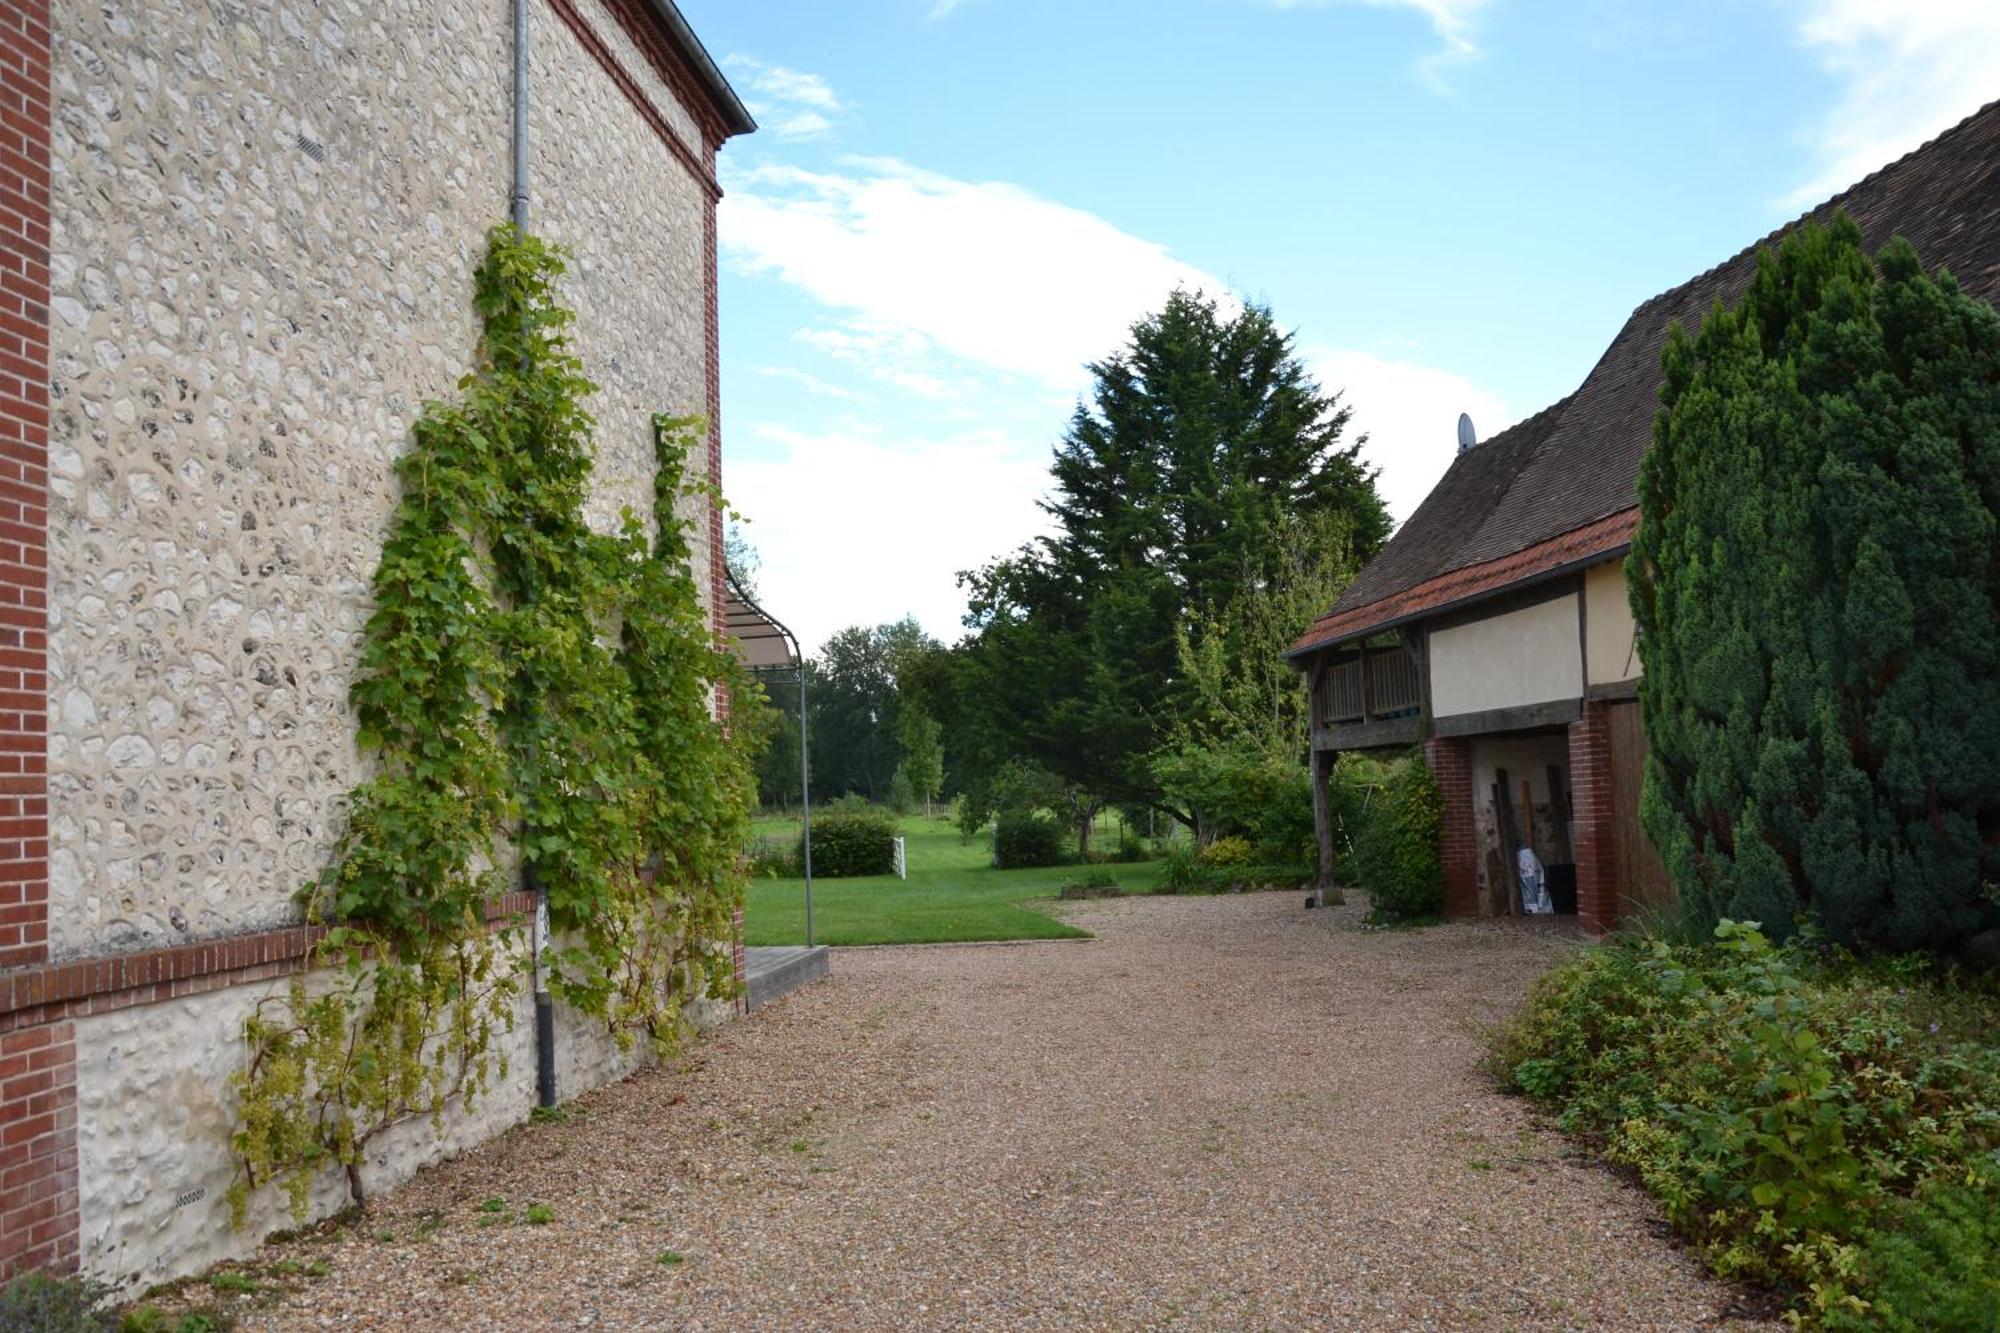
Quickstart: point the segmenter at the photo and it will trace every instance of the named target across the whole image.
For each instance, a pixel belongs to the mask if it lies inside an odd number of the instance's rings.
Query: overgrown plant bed
[[[1497,1064],[1506,1085],[1550,1109],[1564,1130],[1592,1142],[1606,1159],[1633,1172],[1718,1273],[1776,1286],[1800,1323],[1822,1328],[2000,1329],[2000,983],[1943,973],[1921,956],[1863,962],[1808,939],[1777,949],[1751,924],[1723,922],[1712,945],[1690,946],[1643,938],[1591,949],[1541,979],[1524,1011],[1496,1041]]]

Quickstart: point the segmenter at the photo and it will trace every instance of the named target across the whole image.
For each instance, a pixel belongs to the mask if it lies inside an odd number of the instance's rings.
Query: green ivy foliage
[[[367,1141],[394,1123],[474,1099],[507,1070],[493,1039],[510,1024],[525,961],[515,929],[490,931],[486,912],[514,866],[546,889],[552,933],[550,988],[576,1009],[603,1019],[622,1042],[643,1031],[664,1054],[683,1039],[689,1002],[733,993],[732,927],[754,794],[747,728],[730,728],[729,698],[755,702],[757,688],[722,648],[700,596],[686,507],[705,514],[720,497],[686,468],[698,421],[656,417],[652,533],[628,510],[616,534],[598,534],[584,519],[593,461],[590,383],[568,340],[573,315],[559,303],[560,251],[505,225],[494,230],[474,285],[482,339],[457,403],[428,403],[396,468],[402,488],[373,584],[374,602],[351,700],[377,771],[351,793],[349,823],[326,872],[301,893],[310,917],[333,924],[316,961],[340,965],[338,981],[315,988],[302,978],[245,1023],[252,1062],[236,1082],[241,1114],[234,1141],[242,1170],[231,1200],[239,1223],[251,1190],[275,1178],[303,1216],[312,1182],[330,1162],[344,1165],[357,1200]]]

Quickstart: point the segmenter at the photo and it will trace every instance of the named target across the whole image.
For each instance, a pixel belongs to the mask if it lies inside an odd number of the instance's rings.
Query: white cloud
[[[880,326],[862,318],[840,328],[817,327],[799,330],[794,336],[799,341],[834,358],[854,366],[875,379],[934,402],[961,398],[966,386],[944,378],[924,368],[932,363],[929,341],[913,331]]]
[[[1059,389],[1072,390],[1083,380],[1083,365],[1121,345],[1133,321],[1158,308],[1176,284],[1224,293],[1221,281],[1093,214],[1061,205],[1010,183],[963,181],[890,160],[849,158],[836,173],[773,165],[732,174],[722,210],[721,237],[731,261],[747,272],[775,275],[846,315],[842,325],[853,337],[897,340],[905,374],[933,348],[993,371],[1029,377]]]
[[[1383,358],[1363,351],[1319,349],[1301,352],[1325,390],[1342,390],[1344,403],[1354,411],[1348,430],[1369,435],[1363,456],[1382,471],[1377,486],[1396,522],[1406,520],[1450,465],[1457,450],[1456,420],[1461,412],[1469,413],[1482,440],[1490,437],[1514,421],[1514,415],[1499,398],[1449,370]]]
[[[1784,201],[1801,209],[1821,201],[1909,151],[2000,95],[2000,4],[1992,0],[1791,0],[1801,41],[1843,86],[1838,102],[1808,136],[1817,158],[1816,172]]]
[[[934,443],[890,443],[851,432],[809,433],[766,422],[747,428],[768,446],[763,457],[729,462],[724,473],[731,501],[750,519],[745,535],[760,554],[763,603],[798,634],[812,653],[834,632],[850,624],[877,624],[913,614],[928,631],[949,643],[962,633],[963,598],[954,575],[1004,554],[1045,529],[1047,518],[1035,506],[1048,481],[1046,452],[1025,453],[990,432]]]
[[[1442,46],[1417,62],[1418,75],[1435,92],[1449,92],[1448,74],[1454,68],[1478,59],[1484,54],[1476,40],[1478,21],[1491,0],[1270,0],[1279,9],[1321,8],[1331,4],[1361,3],[1376,8],[1397,8],[1415,11],[1427,19]]]
[[[746,105],[766,132],[779,139],[799,139],[819,137],[833,129],[833,117],[846,109],[822,76],[768,63],[749,56],[733,55],[724,62],[746,92]]]
[[[863,403],[871,401],[867,395],[852,389],[833,383],[796,367],[763,365],[752,368],[754,374],[764,378],[787,380],[817,395],[849,402]]]

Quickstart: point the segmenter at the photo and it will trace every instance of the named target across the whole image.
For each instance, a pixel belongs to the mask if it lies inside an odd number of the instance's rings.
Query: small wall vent
[[[301,133],[296,136],[296,146],[316,162],[324,162],[326,150],[323,144]]]

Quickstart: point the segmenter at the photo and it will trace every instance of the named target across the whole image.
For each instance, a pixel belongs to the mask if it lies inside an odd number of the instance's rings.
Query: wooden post
[[[1345,901],[1336,882],[1334,833],[1330,793],[1330,777],[1335,756],[1333,752],[1314,749],[1311,754],[1311,772],[1318,865],[1316,892],[1321,905],[1340,905]]]

